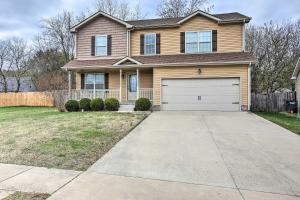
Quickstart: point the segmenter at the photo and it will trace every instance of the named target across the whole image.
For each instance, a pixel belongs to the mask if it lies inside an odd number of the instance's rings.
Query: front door
[[[128,88],[127,86],[128,94],[128,101],[131,101],[136,100],[137,94],[137,75],[135,74],[128,74],[128,82],[127,84]]]

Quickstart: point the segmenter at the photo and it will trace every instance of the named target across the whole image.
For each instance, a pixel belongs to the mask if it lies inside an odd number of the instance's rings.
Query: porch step
[[[119,111],[124,112],[128,111],[129,112],[134,111],[134,109],[135,105],[131,104],[121,104],[119,110]]]

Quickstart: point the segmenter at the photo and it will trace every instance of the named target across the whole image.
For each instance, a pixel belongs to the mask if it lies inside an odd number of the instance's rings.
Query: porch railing
[[[89,99],[100,98],[104,99],[109,98],[114,98],[119,99],[120,97],[119,89],[107,89],[95,90],[95,91],[92,89],[83,89],[79,90],[71,90],[71,92],[69,98],[75,100],[79,100],[83,98],[91,98]],[[140,88],[139,91],[139,98],[147,98],[152,101],[153,99],[153,88]]]
[[[147,98],[152,101],[153,99],[153,88],[140,88],[139,91],[139,97],[142,98]]]
[[[71,90],[70,98],[75,100],[79,100],[83,98],[88,98],[92,99],[96,98],[100,98],[104,99],[109,98],[119,98],[119,90],[117,89],[107,89],[95,90],[95,91],[92,89],[83,89],[81,90]]]

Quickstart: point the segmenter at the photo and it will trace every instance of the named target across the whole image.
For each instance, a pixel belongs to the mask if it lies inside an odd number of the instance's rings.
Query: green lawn
[[[146,114],[108,112],[76,112],[78,113],[58,112],[55,108],[31,107],[11,107],[7,108],[0,108],[0,163],[20,164],[56,168],[80,170],[85,170],[111,148],[129,132],[133,128],[145,118]]]
[[[33,193],[17,192],[16,192],[3,199],[4,200],[45,200],[49,197],[51,196],[48,194]]]
[[[300,119],[296,117],[298,116],[296,114],[282,113],[273,113],[261,112],[257,112],[256,114],[262,117],[279,125],[295,133],[300,135]]]

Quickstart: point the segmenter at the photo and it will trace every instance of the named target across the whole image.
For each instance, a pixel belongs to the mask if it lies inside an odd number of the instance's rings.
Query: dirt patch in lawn
[[[147,116],[146,114],[106,112],[62,113],[52,108],[22,107],[12,107],[10,108],[0,108],[0,162],[5,163],[20,164],[56,168],[79,170],[85,170],[116,144],[120,140],[133,128]]]
[[[18,192],[16,192],[3,199],[4,200],[44,200],[51,196],[48,194],[32,193]]]

